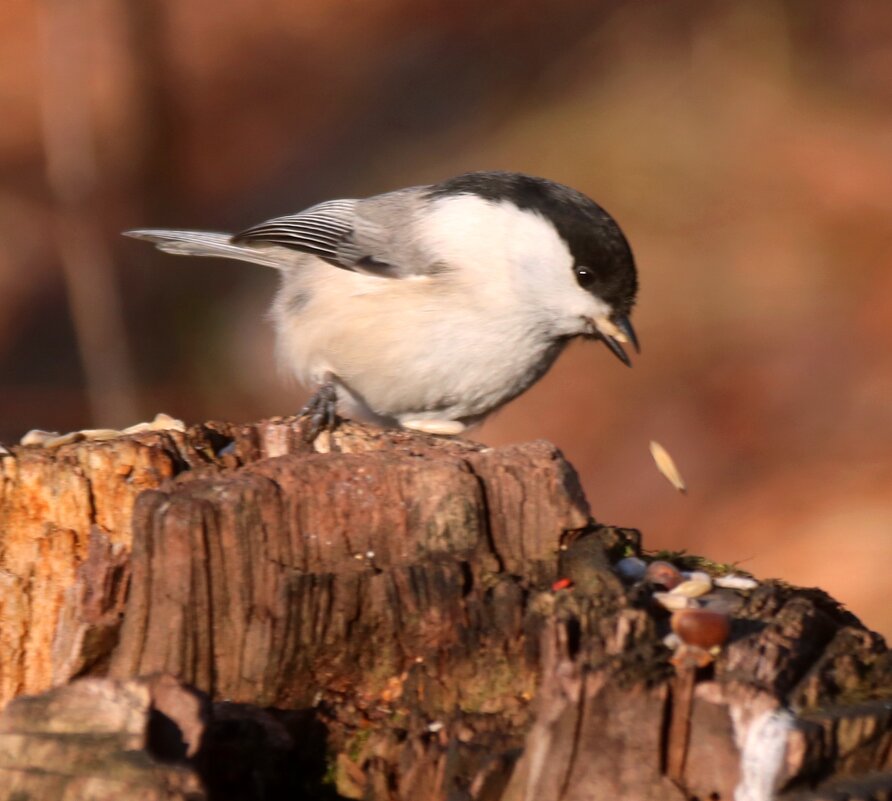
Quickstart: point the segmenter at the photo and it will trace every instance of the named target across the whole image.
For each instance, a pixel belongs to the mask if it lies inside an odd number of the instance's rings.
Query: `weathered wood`
[[[212,475],[263,459],[293,453],[315,452],[303,440],[296,420],[278,418],[250,425],[211,423],[180,431],[148,432],[100,442],[78,441],[55,448],[13,446],[0,454],[0,620],[0,705],[21,693],[35,693],[68,680],[98,655],[91,653],[91,640],[114,635],[108,628],[119,611],[113,599],[96,594],[97,571],[111,570],[110,580],[126,585],[132,536],[132,512],[137,495],[176,477],[191,478]],[[344,424],[332,437],[318,441],[315,448],[359,452],[401,449],[408,453],[470,453],[481,448],[470,443],[419,437]],[[97,603],[109,605],[107,621],[96,623]],[[85,654],[70,651],[83,641]],[[83,606],[91,595],[92,612]],[[117,598],[121,594],[113,586],[108,591]],[[81,630],[77,635],[69,630],[72,626]]]
[[[182,761],[175,763],[175,744],[164,740],[165,730],[157,725],[161,718],[172,723],[178,733],[199,733],[198,702],[194,695],[171,680],[118,682],[99,679],[86,679],[38,696],[25,696],[10,703],[0,715],[0,798],[11,799],[118,801],[129,798],[144,801],[200,801],[206,797],[197,773]]]
[[[575,798],[767,800],[776,789],[796,798],[836,798],[844,787],[866,800],[892,789],[892,728],[892,658],[884,643],[823,593],[765,581],[753,590],[715,589],[709,601],[733,616],[731,639],[707,668],[675,668],[663,643],[670,621],[647,584],[623,585],[611,565],[640,549],[637,532],[596,525],[571,467],[546,442],[492,450],[475,444],[345,425],[310,449],[293,419],[248,425],[209,424],[184,433],[144,434],[103,443],[76,443],[53,450],[17,449],[0,463],[0,563],[6,619],[0,631],[0,688],[10,696],[83,675],[108,676],[114,687],[162,670],[206,693],[200,747],[177,764],[195,771],[212,800],[285,798],[299,792],[379,799],[570,800]]]
[[[473,675],[481,660],[500,655],[503,682],[519,681],[531,694],[535,663],[528,666],[526,679],[514,671],[522,643],[522,587],[548,584],[555,574],[561,533],[587,525],[587,509],[566,465],[549,445],[423,458],[417,453],[383,452],[283,457],[250,465],[234,475],[188,481],[168,491],[143,494],[136,508],[132,586],[124,626],[111,666],[112,676],[126,676],[168,670],[209,692],[238,701],[293,707],[310,704],[317,693],[339,685],[373,697],[414,663],[453,664]],[[493,693],[496,674],[488,670],[485,688],[470,679],[435,691],[449,694],[434,709],[458,704],[499,705],[502,693]]]

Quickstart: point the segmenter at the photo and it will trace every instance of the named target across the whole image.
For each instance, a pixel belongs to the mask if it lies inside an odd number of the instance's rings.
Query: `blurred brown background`
[[[643,291],[634,318],[645,349],[630,371],[600,347],[576,344],[540,384],[475,434],[493,444],[543,437],[555,440],[579,469],[598,519],[642,528],[649,548],[684,548],[799,584],[823,586],[879,631],[892,634],[892,605],[885,571],[892,554],[892,6],[870,0],[675,2],[400,0],[193,0],[185,4],[152,0],[6,0],[0,12],[0,440],[14,442],[27,430],[127,425],[162,410],[192,422],[210,418],[245,420],[297,411],[306,396],[276,376],[264,310],[275,289],[275,275],[260,268],[215,260],[178,260],[117,236],[127,226],[172,226],[231,230],[332,197],[360,196],[481,168],[505,168],[547,176],[586,191],[620,220],[637,254]],[[673,453],[691,489],[679,497],[655,470],[646,445],[657,438]]]

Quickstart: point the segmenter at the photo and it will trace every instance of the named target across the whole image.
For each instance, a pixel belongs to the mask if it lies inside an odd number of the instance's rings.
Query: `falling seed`
[[[748,590],[755,589],[758,585],[758,581],[751,578],[735,574],[731,574],[714,579],[715,585],[722,588],[742,590]]]
[[[685,493],[687,488],[672,458],[662,445],[655,441],[651,441],[649,446],[651,454],[658,469],[675,488],[681,493]]]

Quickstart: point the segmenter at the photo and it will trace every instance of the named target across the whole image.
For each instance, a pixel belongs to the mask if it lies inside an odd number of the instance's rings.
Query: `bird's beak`
[[[637,353],[640,352],[637,336],[627,316],[619,316],[614,322],[606,318],[597,319],[593,321],[596,332],[595,336],[603,341],[615,356],[626,365],[631,367],[631,362],[621,343],[631,343]]]
[[[616,318],[616,324],[621,333],[625,335],[627,341],[631,342],[631,343],[634,348],[636,353],[640,354],[640,345],[635,331],[628,317],[624,315]]]
[[[622,346],[616,338],[599,332],[598,336],[607,346],[617,358],[627,366],[631,367],[631,362],[628,356]]]

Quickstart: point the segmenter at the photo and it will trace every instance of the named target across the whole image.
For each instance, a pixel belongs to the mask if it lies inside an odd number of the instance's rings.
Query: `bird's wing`
[[[352,269],[351,265],[339,263],[338,253],[340,245],[353,231],[357,201],[352,199],[325,201],[296,214],[274,218],[251,227],[234,235],[231,240],[233,244],[274,244],[317,256],[345,269]]]
[[[410,231],[420,193],[412,189],[399,191],[363,200],[348,199],[325,201],[296,214],[271,219],[232,236],[233,244],[274,244],[317,256],[337,267],[381,276],[400,277],[425,272],[425,259],[417,257]]]

